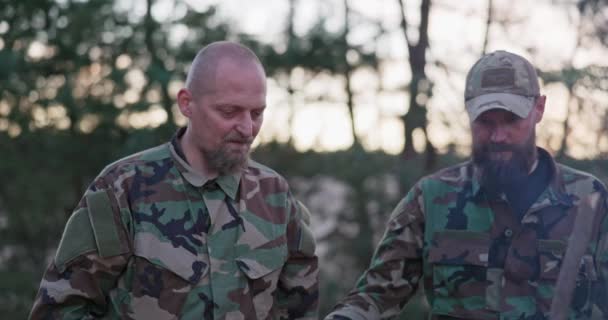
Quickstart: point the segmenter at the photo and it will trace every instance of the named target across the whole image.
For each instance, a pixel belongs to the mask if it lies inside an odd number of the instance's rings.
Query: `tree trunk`
[[[402,155],[407,158],[417,155],[413,145],[413,131],[418,128],[422,129],[425,134],[426,143],[425,147],[426,159],[426,167],[432,167],[435,157],[436,151],[429,138],[426,130],[427,122],[427,113],[426,104],[432,93],[432,85],[425,72],[426,60],[426,51],[429,46],[428,31],[430,7],[431,7],[431,0],[422,0],[420,8],[421,21],[418,31],[418,41],[415,45],[411,42],[407,33],[407,23],[405,11],[405,5],[403,0],[399,0],[401,11],[401,27],[408,47],[409,61],[412,77],[409,86],[409,107],[408,111],[402,118],[404,126],[405,137],[405,144]]]
[[[292,146],[294,141],[292,131],[296,111],[295,106],[294,90],[292,82],[292,73],[293,69],[290,67],[287,71],[287,81],[288,103],[289,112],[287,124],[288,136],[287,144]],[[289,6],[288,21],[287,30],[287,44],[288,52],[292,48],[295,40],[294,23],[296,0],[288,0]]]
[[[489,41],[489,33],[493,18],[493,0],[488,0],[487,16],[485,33],[482,51],[482,55],[486,54]]]
[[[348,0],[343,0],[344,8],[344,17],[345,21],[344,26],[342,41],[342,47],[343,51],[342,53],[344,70],[345,86],[345,90],[347,97],[347,105],[349,113],[351,128],[351,133],[353,137],[353,146],[356,147],[360,146],[360,142],[356,133],[354,110],[353,92],[351,82],[351,77],[353,69],[348,60],[347,56],[349,49],[347,38],[350,30],[349,20],[350,8],[349,10]]]
[[[567,110],[566,117],[563,123],[563,134],[560,146],[556,154],[556,158],[563,158],[566,154],[568,150],[568,146],[567,143],[570,130],[570,125],[569,121],[570,115],[579,113],[577,109],[573,112],[572,108],[581,109],[575,106],[576,103],[580,103],[580,100],[577,100],[574,93],[574,89],[572,86],[568,86],[568,95]]]
[[[158,25],[154,20],[151,13],[151,9],[153,4],[153,0],[147,0],[146,16],[144,21],[145,31],[145,40],[146,48],[151,57],[151,65],[147,68],[152,71],[155,67],[166,72],[168,72],[165,67],[162,59],[158,55],[156,46],[153,40],[153,34],[158,30]],[[161,128],[164,128],[169,131],[174,129],[175,121],[173,113],[171,109],[174,101],[170,95],[168,89],[168,84],[170,77],[168,76],[162,79],[155,79],[149,75],[148,80],[152,89],[151,83],[157,80],[160,87],[162,103],[162,106],[167,114],[167,120]]]

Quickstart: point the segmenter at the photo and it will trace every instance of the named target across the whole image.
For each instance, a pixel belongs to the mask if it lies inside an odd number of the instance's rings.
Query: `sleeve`
[[[608,201],[605,190],[603,190],[603,196],[602,207],[600,213],[602,216],[602,221],[600,225],[599,237],[595,259],[598,265],[598,280],[595,284],[593,290],[593,297],[595,305],[602,315],[601,319],[608,319]]]
[[[125,226],[129,216],[122,214],[112,190],[108,188],[99,188],[99,181],[89,188],[66,224],[60,243],[53,260],[46,270],[28,319],[90,319],[103,316],[107,312],[108,306],[107,293],[116,286],[117,279],[125,267],[131,251]]]
[[[309,226],[310,214],[304,205],[293,198],[290,193],[287,200],[287,207],[290,217],[287,227],[288,256],[279,279],[277,298],[280,309],[281,318],[292,319],[318,319],[319,279],[318,258],[315,252],[315,241]]]
[[[415,293],[422,276],[422,255],[424,224],[421,189],[416,185],[394,209],[389,220],[384,234],[374,254],[369,267],[359,279],[355,287],[334,309],[325,319],[350,319],[354,320],[387,318],[397,315]]]

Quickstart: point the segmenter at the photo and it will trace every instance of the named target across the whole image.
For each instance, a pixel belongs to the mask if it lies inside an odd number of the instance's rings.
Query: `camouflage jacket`
[[[590,215],[577,209],[581,200],[597,193],[601,196],[590,242],[580,262],[580,270],[571,270],[577,274],[574,297],[570,307],[569,319],[590,319],[593,305],[607,317],[608,299],[606,292],[606,282],[608,274],[608,227],[605,186],[593,176],[556,163],[544,150],[538,149],[547,155],[551,163],[552,178],[549,184],[521,220],[515,217],[504,196],[490,201],[478,183],[479,171],[469,162],[448,168],[420,180],[393,211],[382,240],[377,248],[370,265],[348,296],[339,303],[327,319],[376,319],[395,316],[412,296],[422,281],[430,308],[430,319],[547,319],[556,281],[575,217],[579,214]]]
[[[178,154],[170,142],[118,161],[105,168],[88,189],[66,225],[56,256],[46,271],[30,315],[30,319],[249,319],[316,318],[318,305],[318,267],[314,240],[308,226],[307,214],[291,194],[285,180],[271,169],[251,161],[240,174],[225,176],[209,181],[195,172]]]

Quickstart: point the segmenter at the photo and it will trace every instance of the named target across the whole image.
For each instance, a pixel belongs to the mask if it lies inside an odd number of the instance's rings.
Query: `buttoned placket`
[[[215,274],[221,275],[226,274],[227,270],[235,270],[236,262],[235,258],[238,256],[238,241],[244,226],[237,210],[232,203],[230,198],[218,184],[218,183],[212,180],[201,188],[201,194],[208,209],[210,222],[210,227],[207,236],[207,248],[210,264],[210,276],[209,280],[214,301],[221,307],[215,308],[213,313],[215,319],[219,319],[225,316],[227,311],[233,310],[223,310],[222,307],[231,305],[227,300],[225,304],[222,301],[228,298],[231,289],[241,287],[238,282],[245,280],[238,277],[225,278],[221,282],[211,276]]]
[[[498,305],[487,306],[491,309],[499,311],[504,310],[507,302],[502,300],[503,292],[507,289],[506,286],[515,285],[507,282],[504,271],[508,261],[509,256],[508,252],[512,250],[513,243],[521,236],[525,230],[534,229],[536,225],[540,223],[539,218],[540,212],[547,208],[558,205],[564,201],[559,201],[559,197],[551,189],[548,185],[548,189],[540,195],[536,202],[535,201],[522,217],[519,220],[512,211],[508,201],[504,193],[494,201],[489,201],[485,194],[483,198],[494,215],[502,210],[497,210],[497,206],[505,206],[509,211],[511,223],[502,232],[503,236],[507,239],[507,254],[502,262],[502,265],[496,268],[488,268],[487,276],[492,278],[493,282],[497,282],[498,286],[489,287],[487,293],[488,296],[492,295],[497,301]]]

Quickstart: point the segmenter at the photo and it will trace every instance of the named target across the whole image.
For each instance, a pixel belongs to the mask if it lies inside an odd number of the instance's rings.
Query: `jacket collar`
[[[569,207],[573,205],[572,202],[565,189],[565,185],[560,167],[556,163],[553,157],[545,150],[543,148],[537,147],[539,157],[543,157],[549,161],[549,164],[551,177],[548,185],[538,198],[532,205],[529,211],[534,211],[542,207],[550,205],[563,205]],[[470,177],[471,181],[472,195],[476,197],[481,195],[483,189],[480,184],[481,170],[480,168],[474,165],[472,161],[470,161],[470,165],[472,168]]]
[[[199,188],[203,186],[207,183],[214,180],[218,185],[232,200],[236,200],[238,190],[242,173],[239,171],[236,173],[229,175],[221,175],[215,178],[209,177],[203,173],[196,170],[190,166],[180,146],[179,141],[185,131],[185,128],[180,128],[174,135],[169,143],[167,143],[170,150],[171,156],[179,172],[186,181],[193,186]]]

